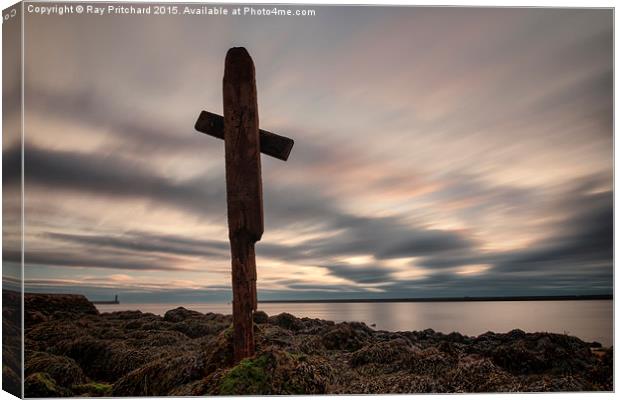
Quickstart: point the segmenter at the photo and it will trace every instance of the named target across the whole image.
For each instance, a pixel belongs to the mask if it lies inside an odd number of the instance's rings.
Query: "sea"
[[[517,328],[527,332],[548,332],[573,335],[587,342],[598,342],[605,346],[613,346],[613,300],[570,300],[566,301],[525,301],[429,302],[375,303],[259,303],[259,309],[272,316],[284,312],[300,317],[316,318],[338,322],[347,321],[360,321],[377,330],[402,331],[424,330],[429,328],[444,333],[458,332],[470,336],[476,336],[486,332],[504,333]],[[100,312],[107,312],[127,310],[136,310],[162,315],[167,311],[180,306],[204,313],[210,312],[225,314],[232,314],[232,304],[203,303],[187,304],[162,304],[102,304],[97,306]]]

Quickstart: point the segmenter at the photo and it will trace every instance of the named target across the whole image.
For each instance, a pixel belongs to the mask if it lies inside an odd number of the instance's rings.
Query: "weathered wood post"
[[[244,48],[231,48],[226,56],[223,85],[226,175],[229,235],[232,259],[233,308],[235,361],[254,355],[253,314],[257,307],[256,282],[255,243],[261,239],[263,232],[263,218],[259,127],[254,64],[250,56]]]
[[[223,85],[224,117],[202,110],[194,129],[225,140],[225,150],[228,220],[232,262],[233,316],[234,336],[234,358],[236,362],[254,354],[255,344],[253,332],[253,311],[257,309],[255,243],[261,239],[263,232],[263,213],[260,152],[264,153],[279,159],[286,161],[294,144],[293,140],[259,129],[254,63],[245,48],[231,48],[226,55]]]

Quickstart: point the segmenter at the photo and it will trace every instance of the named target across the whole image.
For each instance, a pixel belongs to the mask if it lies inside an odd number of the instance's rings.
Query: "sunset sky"
[[[224,142],[193,130],[195,120],[202,109],[221,114],[224,57],[229,47],[246,46],[256,65],[260,127],[296,140],[288,162],[262,156],[265,234],[256,247],[259,299],[536,295],[611,293],[613,265],[612,10],[315,7],[315,17],[97,16],[26,16],[25,33],[25,222],[26,290],[80,293],[99,300],[118,294],[123,302],[173,302],[228,301],[231,297],[224,172]],[[16,237],[8,235],[4,244],[9,263],[20,261]],[[5,169],[19,156],[19,146],[4,149]],[[4,91],[20,90],[5,84]]]

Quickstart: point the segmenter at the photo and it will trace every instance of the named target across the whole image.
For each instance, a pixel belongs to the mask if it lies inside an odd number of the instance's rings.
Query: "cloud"
[[[444,231],[427,229],[416,232],[411,232],[410,237],[404,240],[396,241],[394,245],[388,245],[377,254],[381,258],[394,258],[417,257],[430,254],[437,254],[443,252],[451,252],[470,249],[475,246],[472,241],[459,234]]]
[[[200,217],[212,202],[221,205],[225,203],[225,187],[220,176],[210,176],[188,181],[181,181],[158,175],[147,170],[138,162],[112,155],[93,154],[67,151],[52,151],[27,143],[24,149],[25,157],[25,180],[26,188],[42,187],[58,191],[62,190],[76,194],[94,194],[101,198],[115,198],[151,200],[158,204],[184,209]],[[19,157],[20,148],[14,148],[6,154],[8,165],[15,165],[14,160]],[[17,179],[16,174],[10,174],[6,177],[10,184]]]
[[[198,146],[202,146],[207,154],[217,154],[219,146],[208,145],[203,134],[196,132],[193,127],[200,110],[199,106],[195,106],[195,116],[188,117],[183,130],[179,129],[176,123],[165,118],[131,114],[125,111],[122,104],[112,101],[91,88],[66,87],[62,89],[39,86],[27,86],[25,96],[28,100],[28,112],[40,118],[61,120],[104,132],[103,144],[108,152],[113,151],[123,154],[140,153],[154,155],[166,155],[192,152]]]
[[[384,266],[353,266],[349,264],[341,263],[336,263],[323,266],[328,269],[332,275],[341,278],[361,284],[373,284],[389,282],[395,280],[391,275],[394,270]]]
[[[372,254],[377,261],[409,257],[418,258],[417,265],[428,270],[433,277],[416,280],[415,285],[447,285],[456,279],[455,273],[440,273],[436,271],[489,263],[493,267],[484,275],[493,276],[500,282],[503,278],[502,273],[531,271],[550,275],[572,266],[605,265],[611,261],[612,215],[611,192],[588,193],[606,181],[600,177],[582,181],[571,195],[580,197],[567,206],[574,214],[561,222],[555,229],[561,233],[527,249],[519,249],[505,253],[480,251],[479,244],[461,232],[432,229],[403,224],[397,217],[360,217],[343,212],[319,195],[288,187],[275,191],[278,196],[272,198],[273,221],[281,228],[291,222],[297,227],[316,224],[322,229],[337,229],[337,235],[307,240],[297,245],[283,245],[271,242],[259,243],[258,254],[289,262],[316,260],[334,276],[360,284],[385,284],[397,281],[393,274],[397,271],[381,263],[374,266],[353,266],[338,262],[337,258],[347,255]],[[156,175],[121,159],[68,152],[49,152],[28,145],[26,154],[30,161],[27,173],[30,184],[63,189],[72,193],[93,193],[113,198],[143,198],[155,204],[183,209],[192,214],[205,212],[202,198],[209,196],[195,184],[173,181]],[[180,235],[167,235],[136,231],[113,235],[49,232],[44,236],[49,240],[70,243],[81,246],[73,254],[53,252],[28,252],[27,263],[34,264],[139,270],[178,270],[184,267],[165,265],[164,260],[152,259],[148,253],[160,253],[170,257],[192,256],[207,259],[215,257],[223,260],[228,258],[228,243],[220,240],[200,240]],[[115,255],[92,255],[111,249]],[[583,205],[576,213],[573,203]],[[471,187],[461,191],[467,197]],[[471,281],[458,276],[458,282]],[[282,206],[289,201],[292,207]]]
[[[221,113],[221,81],[225,49],[241,42],[250,49],[257,67],[261,127],[295,138],[296,144],[288,163],[262,158],[266,233],[256,252],[279,290],[263,289],[264,296],[354,296],[449,295],[609,291],[612,286],[612,191],[613,19],[610,10],[391,8],[331,7],[313,19],[280,20],[268,25],[259,19],[205,23],[168,18],[130,22],[124,18],[80,18],[74,25],[37,15],[25,32],[32,43],[26,56],[26,210],[27,278],[51,279],[46,288],[60,291],[63,281],[81,280],[89,293],[98,293],[90,274],[133,276],[138,298],[153,300],[160,288],[147,286],[153,276],[186,280],[208,280],[194,272],[203,264],[212,279],[228,282],[225,189],[223,143],[194,132],[193,123],[201,108]],[[4,149],[4,188],[18,194],[20,148]],[[176,299],[220,298],[227,289],[210,286],[213,296],[201,288],[173,292]],[[216,36],[222,40],[204,42],[199,52],[190,38]],[[6,232],[11,249],[19,249],[19,231]],[[458,274],[475,265],[490,266],[478,274]],[[369,262],[352,265],[342,260],[364,256]],[[169,58],[160,49],[173,46],[179,57]],[[8,218],[16,218],[18,209],[7,207]]]
[[[587,270],[593,267],[598,268],[613,269],[613,192],[607,192],[581,195],[582,204],[577,212],[558,224],[557,230],[558,234],[545,240],[537,246],[505,255],[497,264],[496,268],[503,271],[535,271],[575,269]]]
[[[225,201],[224,184],[219,181],[222,177],[177,181],[158,175],[129,160],[109,155],[89,154],[61,151],[51,151],[27,144],[25,151],[27,159],[26,180],[28,186],[63,190],[72,195],[90,194],[113,199],[141,199],[155,205],[177,208],[197,217],[220,210]],[[390,258],[423,254],[431,252],[457,250],[473,246],[472,242],[458,233],[420,227],[414,228],[402,224],[395,218],[382,218],[360,217],[341,211],[329,199],[298,186],[276,186],[270,193],[267,210],[270,224],[280,227],[307,225],[340,230],[338,237],[332,240],[321,239],[311,243],[307,251],[327,255],[360,253],[368,250],[381,258]],[[140,243],[130,239],[92,236],[80,239],[96,245],[112,245],[157,252],[159,246],[174,244],[185,247],[186,252],[196,251],[196,242],[185,240],[181,243],[171,239],[146,235],[140,235]],[[68,240],[71,236],[51,233],[52,238]],[[6,156],[10,161],[19,150],[15,149]],[[210,203],[218,204],[217,208],[209,208]]]
[[[125,274],[111,274],[113,275],[109,275],[108,278],[113,281],[120,282],[128,282],[133,280],[134,279],[130,276]]]
[[[89,234],[85,235],[77,234],[55,233],[51,232],[46,235],[51,239],[72,243],[82,244],[86,249],[108,249],[125,250],[135,253],[161,253],[179,256],[222,257],[222,252],[228,252],[229,248],[229,244],[223,241],[209,240],[198,240],[191,238],[174,235],[157,235],[152,233],[142,232],[127,232],[121,235],[97,235]]]
[[[107,252],[99,252],[95,254],[91,252],[77,253],[54,251],[46,251],[26,250],[24,258],[24,265],[28,268],[35,266],[62,267],[95,268],[149,271],[191,271],[192,269],[179,265],[171,259],[166,259],[151,257],[134,257],[126,255],[118,255]],[[8,261],[19,263],[21,262],[21,251],[10,251],[8,252],[3,252],[3,257]]]

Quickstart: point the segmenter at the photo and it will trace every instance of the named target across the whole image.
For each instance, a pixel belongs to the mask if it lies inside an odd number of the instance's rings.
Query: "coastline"
[[[26,346],[26,397],[103,396],[141,396],[243,394],[347,394],[562,391],[609,391],[613,389],[613,348],[603,348],[597,343],[588,343],[572,336],[541,332],[527,333],[517,329],[504,334],[490,332],[474,337],[454,332],[446,334],[431,330],[399,332],[375,330],[360,322],[335,323],[331,321],[298,317],[285,313],[270,316],[260,311],[255,314],[257,355],[236,366],[232,364],[231,319],[229,315],[205,313],[179,308],[170,310],[163,316],[135,311],[101,313],[82,295],[27,295],[25,300]]]
[[[340,322],[353,321],[362,322],[376,330],[397,331],[422,330],[430,328],[436,331],[447,333],[455,331],[468,336],[477,336],[489,331],[505,333],[515,328],[528,332],[568,333],[588,342],[596,341],[605,346],[613,345],[613,300],[596,300],[594,301],[570,301],[458,302],[360,303],[259,303],[259,309],[270,315],[275,315],[285,312],[297,316]],[[138,310],[164,316],[165,312],[178,306],[204,313],[231,314],[232,304],[209,302],[188,302],[186,303],[125,303],[118,305],[96,305],[97,309],[102,312]],[[531,313],[531,309],[536,309],[536,316]]]

